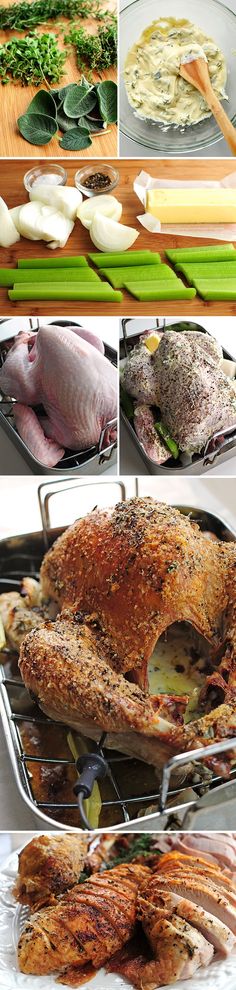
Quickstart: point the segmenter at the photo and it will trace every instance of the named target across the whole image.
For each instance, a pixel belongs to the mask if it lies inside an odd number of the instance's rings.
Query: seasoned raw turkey
[[[17,900],[35,910],[55,902],[57,897],[77,884],[84,866],[88,845],[88,840],[86,836],[71,833],[59,835],[42,835],[32,839],[19,854],[19,869],[16,883],[13,892]]]
[[[234,384],[226,376],[221,369],[222,350],[216,342],[206,334],[196,331],[177,332],[170,330],[162,334],[159,346],[152,355],[142,340],[134,348],[127,358],[122,375],[122,381],[127,392],[140,403],[150,406],[157,406],[161,411],[164,424],[181,451],[193,454],[201,451],[214,433],[236,424],[236,400]]]
[[[207,541],[197,526],[177,510],[148,498],[119,503],[114,509],[93,512],[73,525],[59,538],[45,557],[41,569],[42,594],[58,603],[61,613],[57,620],[31,632],[21,645],[20,668],[24,682],[46,712],[54,718],[76,727],[92,738],[99,738],[103,730],[109,734],[105,744],[138,755],[159,768],[172,753],[208,745],[210,741],[233,736],[236,730],[235,618],[236,586],[236,544]],[[165,694],[153,697],[148,694],[147,668],[149,659],[161,633],[176,621],[188,622],[209,641],[216,669],[207,676],[201,696],[202,717],[184,726],[183,713],[189,698]],[[236,755],[231,752],[217,760],[211,757],[208,764],[224,772]]]
[[[97,874],[82,884],[75,887],[61,899],[56,906],[44,909],[32,916],[21,936],[18,948],[18,956],[20,971],[27,974],[42,975],[60,971],[62,982],[69,984],[78,974],[78,983],[80,970],[90,963],[96,969],[100,967],[120,948],[132,937],[135,925],[138,888],[146,881],[150,873],[147,867],[132,865],[122,865],[112,870]]]
[[[159,403],[165,424],[181,450],[191,453],[200,452],[212,434],[236,424],[236,402],[235,391],[230,381],[222,371],[219,365],[218,345],[201,332],[184,332],[178,333],[169,331],[163,335],[160,345],[154,356],[154,366],[159,397]]]
[[[122,384],[128,393],[142,404],[155,405],[157,401],[157,386],[156,381],[155,366],[150,352],[142,339],[135,347],[129,355],[122,370]]]

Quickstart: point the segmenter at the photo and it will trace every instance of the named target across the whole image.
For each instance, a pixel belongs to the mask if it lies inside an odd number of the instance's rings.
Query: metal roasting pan
[[[236,456],[236,426],[227,428],[216,433],[208,440],[203,454],[194,455],[191,465],[183,466],[180,461],[176,463],[173,459],[165,465],[158,465],[148,457],[141,442],[138,437],[132,424],[120,406],[120,416],[139,454],[148,470],[149,474],[165,476],[188,475],[202,475],[209,471],[213,466],[219,466],[226,461]],[[134,322],[134,320],[125,318],[121,322],[123,337],[120,341],[120,357],[124,358],[137,342],[144,331],[140,331],[127,336],[126,332],[126,328],[129,323]],[[215,339],[206,329],[199,324],[194,323],[194,328],[196,331],[198,325],[199,331],[206,333],[213,339]],[[149,326],[149,322],[148,318],[146,329],[158,329],[158,322],[153,320]],[[236,359],[223,348],[223,358],[231,360]],[[214,439],[216,447],[213,451],[209,452],[209,444]],[[159,326],[160,331],[167,331],[171,327],[166,327],[164,323]],[[176,333],[177,332],[178,321],[173,326]],[[191,321],[184,320],[186,323]]]
[[[101,432],[98,444],[82,452],[78,451],[66,451],[60,462],[53,468],[48,468],[33,455],[15,428],[13,416],[14,401],[4,397],[0,391],[0,424],[13,444],[30,467],[34,474],[55,476],[59,478],[69,471],[70,476],[100,475],[110,467],[116,464],[117,441],[110,443],[106,448],[102,449],[105,428]],[[0,368],[4,362],[9,347],[14,338],[9,336],[9,328],[10,320],[6,320],[6,340],[0,340]],[[117,355],[115,349],[104,343],[105,355],[116,368],[117,365]],[[55,321],[56,325],[71,326],[76,321],[64,320],[59,319]],[[106,424],[106,427],[117,426],[117,418]],[[2,329],[5,321],[1,320],[0,324]],[[79,326],[79,322],[74,325]]]
[[[21,683],[16,655],[10,650],[1,653],[0,682],[0,710],[14,779],[21,797],[30,809],[38,828],[73,830],[82,827],[77,804],[72,787],[76,781],[74,762],[70,752],[64,751],[68,728],[45,717]],[[194,790],[187,790],[184,783],[178,790],[170,787],[170,776],[173,766],[189,763],[190,754],[180,754],[172,758],[165,766],[160,787],[153,769],[137,759],[106,749],[106,741],[103,734],[98,751],[105,755],[109,768],[108,778],[99,784],[102,797],[102,809],[98,829],[115,830],[158,830],[168,827],[179,827],[187,829],[202,828],[202,815],[211,813],[211,807],[220,812],[226,804],[236,812],[236,766],[227,781],[216,776],[212,781],[209,790],[203,794],[202,783],[194,783]],[[74,488],[78,494],[78,517],[82,516],[81,499],[83,495],[90,504],[105,505],[109,505],[127,499],[125,485],[119,481],[73,480],[69,477],[63,480],[46,482],[41,485],[39,491],[42,525],[41,532],[13,536],[0,541],[0,592],[20,589],[23,575],[37,576],[45,550],[65,528],[64,516],[66,511],[67,499]],[[201,529],[213,531],[223,541],[236,541],[236,533],[222,519],[203,508],[178,505],[180,511],[199,523]],[[62,794],[53,789],[49,800],[38,796],[31,773],[34,769],[43,774],[56,773],[56,784],[59,776],[63,779]],[[236,747],[236,739],[227,740],[196,751],[193,755],[200,768],[203,759],[214,752],[219,754]],[[53,530],[51,522],[52,499],[60,494],[62,526]],[[42,749],[38,752],[25,742],[24,727],[31,729],[31,739],[39,735]],[[64,779],[67,774],[74,774],[70,794]],[[96,751],[96,745],[92,742],[92,749]]]

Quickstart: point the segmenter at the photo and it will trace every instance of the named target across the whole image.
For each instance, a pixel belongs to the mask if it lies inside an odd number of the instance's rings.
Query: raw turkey
[[[0,388],[4,394],[17,400],[14,409],[15,424],[21,437],[36,459],[48,467],[54,467],[63,456],[66,449],[81,451],[98,443],[101,432],[107,422],[115,418],[117,413],[117,371],[104,355],[103,343],[93,334],[80,328],[55,326],[42,326],[37,333],[19,333],[0,372]],[[107,430],[105,444],[109,443],[114,434]]]

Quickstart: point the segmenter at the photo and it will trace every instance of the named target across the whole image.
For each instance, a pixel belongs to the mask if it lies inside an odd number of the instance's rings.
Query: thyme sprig
[[[117,19],[115,15],[111,14],[107,10],[108,24],[100,28],[98,34],[94,35],[90,33],[78,24],[73,24],[64,37],[65,42],[74,45],[76,49],[78,68],[83,71],[87,65],[91,71],[100,72],[117,64]]]
[[[31,29],[40,24],[46,23],[50,20],[55,20],[62,15],[71,20],[75,15],[81,18],[94,17],[100,19],[101,15],[103,16],[102,9],[99,0],[31,0],[22,0],[18,3],[14,3],[11,7],[6,7],[0,6],[0,30],[16,30],[21,31]]]

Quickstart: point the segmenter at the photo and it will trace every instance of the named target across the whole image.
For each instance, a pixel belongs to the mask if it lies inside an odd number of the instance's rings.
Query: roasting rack
[[[217,462],[217,466],[229,459],[236,456],[236,420],[234,425],[215,432],[208,440],[201,454],[194,454],[192,458],[183,456],[183,462],[177,462],[171,457],[166,464],[156,465],[146,453],[143,445],[139,439],[131,422],[121,407],[120,414],[122,419],[135,447],[145,464],[150,474],[161,475],[201,475],[205,473]],[[127,356],[143,334],[144,330],[135,331],[131,334],[126,331],[130,329],[130,324],[138,322],[130,318],[121,319],[122,337],[120,343],[120,357]],[[166,332],[171,326],[167,327],[164,318],[152,322],[150,326],[147,319],[146,324],[146,329]],[[189,331],[198,330],[212,337],[206,329],[196,322],[184,321],[189,324]],[[230,361],[233,357],[223,347],[223,357]],[[178,321],[172,324],[174,329],[178,333]]]
[[[108,421],[101,431],[98,443],[81,451],[66,450],[63,457],[54,469],[49,469],[34,457],[27,446],[19,435],[14,424],[14,408],[15,400],[4,396],[0,391],[0,424],[10,439],[30,466],[33,472],[37,474],[47,474],[60,476],[69,470],[70,474],[86,474],[97,475],[103,473],[106,468],[112,466],[116,461],[117,440],[104,444],[104,440],[107,430],[114,428],[117,432],[117,418]],[[15,337],[7,336],[6,340],[0,342],[0,368],[3,365]],[[117,355],[115,349],[105,344],[105,355],[116,368],[117,365]],[[57,319],[56,325],[71,326],[73,321]],[[32,329],[39,329],[39,321],[37,320],[37,326],[32,325]],[[8,320],[6,324],[7,335],[9,332],[8,325],[12,321]],[[74,321],[74,325],[80,325]],[[6,323],[1,320],[1,324]]]
[[[102,798],[102,809],[98,829],[121,830],[143,830],[179,827],[179,821],[185,830],[196,828],[199,814],[204,814],[204,809],[236,804],[236,766],[226,781],[218,774],[213,777],[207,790],[203,770],[203,762],[211,755],[221,756],[229,750],[236,749],[236,738],[228,739],[200,750],[174,756],[164,767],[160,786],[153,768],[134,758],[106,749],[106,734],[102,733],[97,744],[92,741],[89,759],[92,764],[99,758],[106,771],[106,775],[99,785]],[[88,826],[83,801],[83,790],[75,795],[74,788],[78,782],[75,764],[70,752],[61,751],[67,739],[68,728],[49,719],[43,715],[22,684],[17,667],[16,657],[9,648],[2,651],[2,665],[0,671],[0,705],[5,735],[14,775],[20,794],[37,820],[38,826],[72,831]],[[39,494],[42,522],[41,532],[9,538],[1,541],[0,592],[20,589],[23,576],[37,577],[44,551],[66,527],[51,528],[51,508],[54,495],[63,497],[64,505],[68,494],[76,488],[78,495],[78,517],[82,514],[80,510],[81,497],[89,488],[90,500],[103,505],[104,493],[107,505],[114,503],[114,488],[116,502],[126,500],[125,485],[119,481],[87,481],[73,480],[69,477],[58,482],[52,481],[39,486]],[[179,509],[204,530],[212,531],[224,541],[236,541],[236,535],[222,519],[203,509],[179,505]],[[40,774],[56,772],[62,780],[65,774],[71,774],[70,793],[58,796],[55,789],[50,797],[37,796],[32,772],[36,768]],[[195,776],[189,793],[185,783],[178,787],[171,785],[171,773],[174,767],[189,764],[190,759],[195,761]],[[23,726],[30,727],[32,735],[45,739],[45,751],[38,754],[24,741]],[[53,741],[51,752],[48,731]]]

